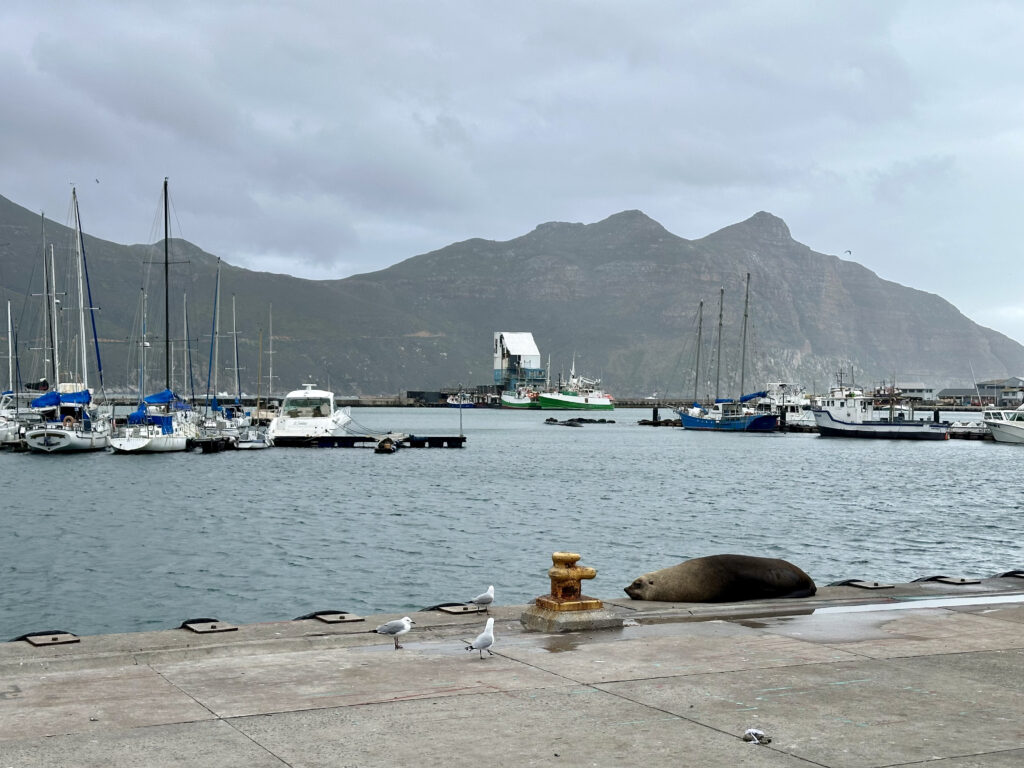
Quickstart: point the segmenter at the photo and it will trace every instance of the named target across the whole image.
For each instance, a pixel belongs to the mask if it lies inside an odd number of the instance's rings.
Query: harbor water
[[[1021,500],[1013,479],[1022,448],[985,441],[912,442],[830,439],[811,434],[714,434],[637,425],[650,409],[592,414],[615,422],[568,428],[543,423],[551,415],[563,420],[578,414],[480,409],[367,409],[354,411],[355,420],[371,429],[454,436],[461,428],[468,439],[464,449],[410,449],[383,456],[368,449],[279,449],[200,454],[46,456],[0,452],[0,575],[0,642],[31,631],[65,630],[81,635],[171,628],[199,616],[238,624],[292,619],[319,610],[398,614],[445,602],[465,601],[493,584],[500,604],[522,604],[547,591],[551,552],[572,550],[599,573],[583,590],[594,597],[623,597],[622,589],[641,573],[702,555],[730,552],[789,559],[822,585],[846,578],[899,583],[933,575],[984,577],[1023,567]]]

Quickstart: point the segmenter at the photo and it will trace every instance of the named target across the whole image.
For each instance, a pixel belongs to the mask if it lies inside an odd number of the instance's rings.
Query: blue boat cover
[[[45,408],[54,407],[60,404],[87,404],[91,402],[91,396],[87,389],[77,392],[60,394],[55,391],[50,391],[31,401],[30,406],[36,408]]]
[[[747,402],[752,399],[766,397],[768,392],[764,391],[761,391],[753,393],[745,395],[740,398],[740,402]]]
[[[146,419],[147,415],[145,405],[140,403],[139,407],[128,415],[128,424],[137,425],[146,423]]]
[[[188,403],[177,395],[171,389],[167,389],[144,398],[144,403],[149,404],[170,404],[177,410],[190,410]]]

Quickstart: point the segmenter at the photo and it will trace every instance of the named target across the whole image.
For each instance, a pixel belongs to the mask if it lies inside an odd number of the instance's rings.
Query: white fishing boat
[[[551,391],[538,393],[537,401],[542,409],[575,410],[614,410],[614,404],[612,398],[601,389],[601,380],[588,378],[577,374],[575,368],[575,359],[573,359],[568,382]]]
[[[820,435],[827,437],[843,437],[885,439],[930,440],[944,440],[949,438],[950,423],[914,418],[912,409],[907,412],[897,411],[894,397],[889,405],[877,406],[874,397],[865,396],[861,390],[843,386],[841,379],[837,386],[831,388],[828,396],[821,398],[812,410]]]
[[[983,411],[982,418],[983,422],[987,427],[993,439],[998,442],[1016,444],[1024,444],[1024,405],[1011,410],[1004,409],[988,408]]]
[[[528,409],[538,409],[541,407],[538,399],[539,396],[537,392],[526,387],[519,387],[515,390],[502,392],[499,398],[500,407],[505,408]]]
[[[460,392],[451,395],[446,398],[447,406],[455,408],[475,408],[475,403],[470,394],[465,392]]]
[[[341,444],[341,439],[350,436],[346,426],[352,421],[349,407],[337,408],[333,392],[315,388],[315,384],[307,383],[302,389],[289,392],[282,403],[279,414],[271,421],[267,431],[267,437],[275,447],[327,447]]]

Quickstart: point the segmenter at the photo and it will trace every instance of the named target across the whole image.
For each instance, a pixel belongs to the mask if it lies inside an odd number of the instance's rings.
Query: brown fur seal
[[[633,599],[672,602],[724,602],[761,599],[810,597],[816,593],[816,586],[811,578],[798,567],[784,560],[732,554],[722,554],[692,559],[674,566],[644,574],[623,590]]]

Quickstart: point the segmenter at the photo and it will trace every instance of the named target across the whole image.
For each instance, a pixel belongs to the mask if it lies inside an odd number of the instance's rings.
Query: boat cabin
[[[325,391],[312,389],[312,385],[305,385],[307,389],[290,393],[285,397],[279,413],[289,418],[329,418],[334,410],[333,394]]]

